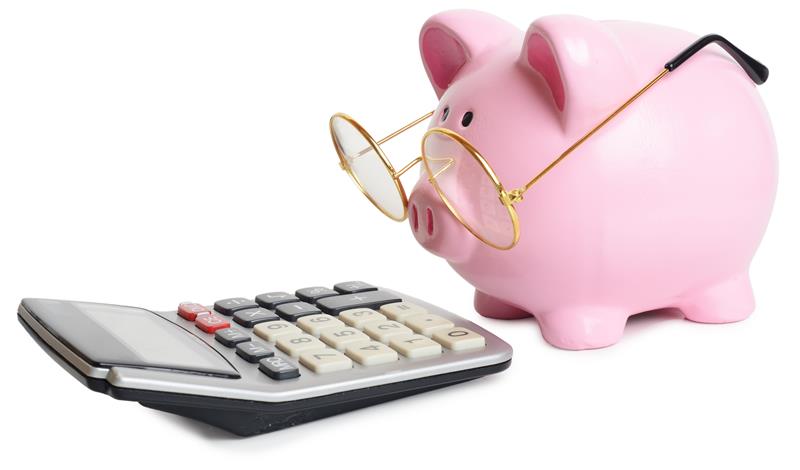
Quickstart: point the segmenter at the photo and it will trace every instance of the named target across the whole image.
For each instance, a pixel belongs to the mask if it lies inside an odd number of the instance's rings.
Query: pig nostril
[[[419,226],[418,213],[417,207],[416,205],[412,205],[412,227],[414,232],[418,231]]]
[[[433,234],[434,228],[433,216],[431,208],[427,208],[426,213],[426,217],[427,233],[430,236],[434,235]]]

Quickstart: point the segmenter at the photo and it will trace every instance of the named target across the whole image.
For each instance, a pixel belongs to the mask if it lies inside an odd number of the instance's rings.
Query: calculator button
[[[246,342],[243,342],[236,345],[236,354],[249,362],[256,363],[263,359],[274,355],[274,350],[271,348],[259,342],[250,341]]]
[[[377,308],[385,304],[396,302],[403,300],[393,294],[383,291],[377,291],[373,291],[327,297],[321,299],[317,301],[317,306],[325,313],[336,315],[342,311],[357,308]]]
[[[413,330],[417,333],[427,336],[431,336],[436,331],[442,329],[449,329],[455,326],[450,320],[434,314],[422,314],[405,317],[404,324]]]
[[[415,304],[407,302],[400,302],[382,306],[379,311],[391,319],[400,322],[404,322],[404,319],[412,315],[427,314],[427,310]]]
[[[278,356],[273,356],[260,360],[258,369],[274,380],[282,380],[300,377],[299,369],[288,361]]]
[[[198,328],[207,333],[214,333],[219,330],[230,327],[230,323],[224,318],[214,314],[210,314],[196,317],[195,324]]]
[[[224,315],[230,316],[235,312],[240,310],[256,308],[259,306],[249,299],[238,297],[236,298],[230,298],[217,301],[214,305],[214,310]]]
[[[353,364],[351,359],[340,352],[329,348],[324,350],[307,352],[300,355],[300,363],[314,372],[320,374],[351,369]]]
[[[319,336],[322,332],[324,330],[332,328],[343,327],[344,323],[332,316],[324,314],[317,314],[305,316],[297,320],[297,326],[308,333],[315,336]]]
[[[246,327],[251,328],[257,324],[262,322],[279,320],[279,317],[274,313],[268,310],[261,308],[257,308],[255,309],[242,310],[234,313],[233,318],[234,321],[239,324]]]
[[[293,322],[304,316],[320,313],[320,310],[311,304],[304,302],[295,302],[279,305],[276,309],[276,313],[286,320]]]
[[[183,318],[190,321],[193,321],[200,315],[210,314],[210,311],[204,306],[197,303],[193,303],[187,302],[185,303],[181,303],[178,308],[178,314]]]
[[[318,287],[311,287],[299,289],[295,292],[295,296],[302,301],[310,303],[314,303],[318,300],[327,297],[339,295],[337,291],[324,287],[316,286]]]
[[[388,343],[389,339],[396,336],[409,336],[413,334],[412,330],[398,322],[389,320],[384,321],[367,323],[364,327],[364,332],[374,339],[383,343]]]
[[[267,309],[274,310],[279,305],[284,303],[295,302],[300,300],[293,295],[285,292],[271,292],[258,295],[255,299],[256,303],[262,307]]]
[[[433,339],[441,344],[446,348],[455,351],[463,351],[483,348],[485,345],[485,338],[477,333],[462,327],[458,327],[445,330],[436,331],[433,335]]]
[[[418,334],[411,336],[398,337],[390,339],[390,346],[406,357],[414,359],[420,358],[435,357],[441,355],[442,351],[442,346],[428,337]]]
[[[247,341],[250,341],[250,336],[236,329],[230,328],[224,328],[216,331],[215,335],[215,339],[220,343],[228,347],[232,347],[236,346],[236,344]]]
[[[373,341],[369,343],[352,345],[346,348],[346,355],[361,365],[370,366],[394,362],[398,360],[398,355],[396,351],[381,343]]]
[[[361,281],[350,281],[348,282],[344,282],[334,285],[334,290],[341,294],[350,294],[362,292],[374,291],[378,288],[371,285]]]
[[[321,334],[320,339],[326,344],[340,351],[344,351],[348,345],[352,345],[358,343],[365,343],[372,340],[364,333],[353,327],[340,327],[342,328],[327,329]]]
[[[270,342],[275,342],[279,337],[287,335],[294,335],[301,334],[303,331],[292,324],[283,320],[277,320],[279,321],[266,322],[258,324],[254,327],[254,333],[258,336]]]
[[[340,313],[339,318],[348,325],[357,328],[362,329],[365,324],[372,321],[383,321],[387,319],[384,315],[374,310],[366,308],[347,310]]]
[[[325,344],[313,336],[306,334],[298,334],[300,335],[284,336],[278,338],[276,344],[279,349],[294,358],[298,357],[301,353],[316,350],[324,349],[326,348]]]

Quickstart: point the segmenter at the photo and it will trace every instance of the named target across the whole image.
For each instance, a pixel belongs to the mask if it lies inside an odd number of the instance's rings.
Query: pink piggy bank
[[[653,309],[678,308],[688,320],[706,323],[734,322],[746,318],[755,308],[748,272],[749,264],[768,223],[778,180],[776,147],[768,115],[752,81],[730,56],[714,45],[696,54],[680,70],[670,74],[606,125],[533,186],[515,206],[519,222],[519,242],[510,250],[489,247],[470,234],[444,204],[424,172],[408,199],[409,220],[415,237],[424,248],[444,259],[475,288],[475,308],[483,316],[505,319],[535,316],[546,341],[560,348],[576,350],[609,346],[621,338],[628,316]],[[693,34],[667,27],[623,21],[596,21],[574,16],[552,16],[535,20],[526,33],[491,15],[473,11],[449,11],[430,18],[421,29],[420,44],[423,63],[440,102],[429,126],[449,129],[466,138],[483,156],[506,187],[519,188],[658,73],[666,61],[697,39]],[[459,190],[472,191],[468,178]]]

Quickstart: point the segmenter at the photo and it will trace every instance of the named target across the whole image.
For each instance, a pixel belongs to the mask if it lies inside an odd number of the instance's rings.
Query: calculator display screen
[[[237,376],[237,372],[223,357],[201,340],[175,324],[152,312],[137,308],[79,302],[64,302],[36,301],[35,316],[49,330],[67,344],[77,353],[96,365],[109,366],[127,366]]]

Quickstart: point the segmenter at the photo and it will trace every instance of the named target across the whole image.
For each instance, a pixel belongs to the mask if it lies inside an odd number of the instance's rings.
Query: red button
[[[190,321],[195,321],[198,315],[209,314],[210,312],[206,307],[200,304],[196,303],[181,303],[178,308],[178,314],[183,318]]]
[[[195,325],[203,331],[207,333],[213,333],[218,330],[230,327],[230,323],[222,317],[212,314],[206,315],[201,315],[195,319]]]

